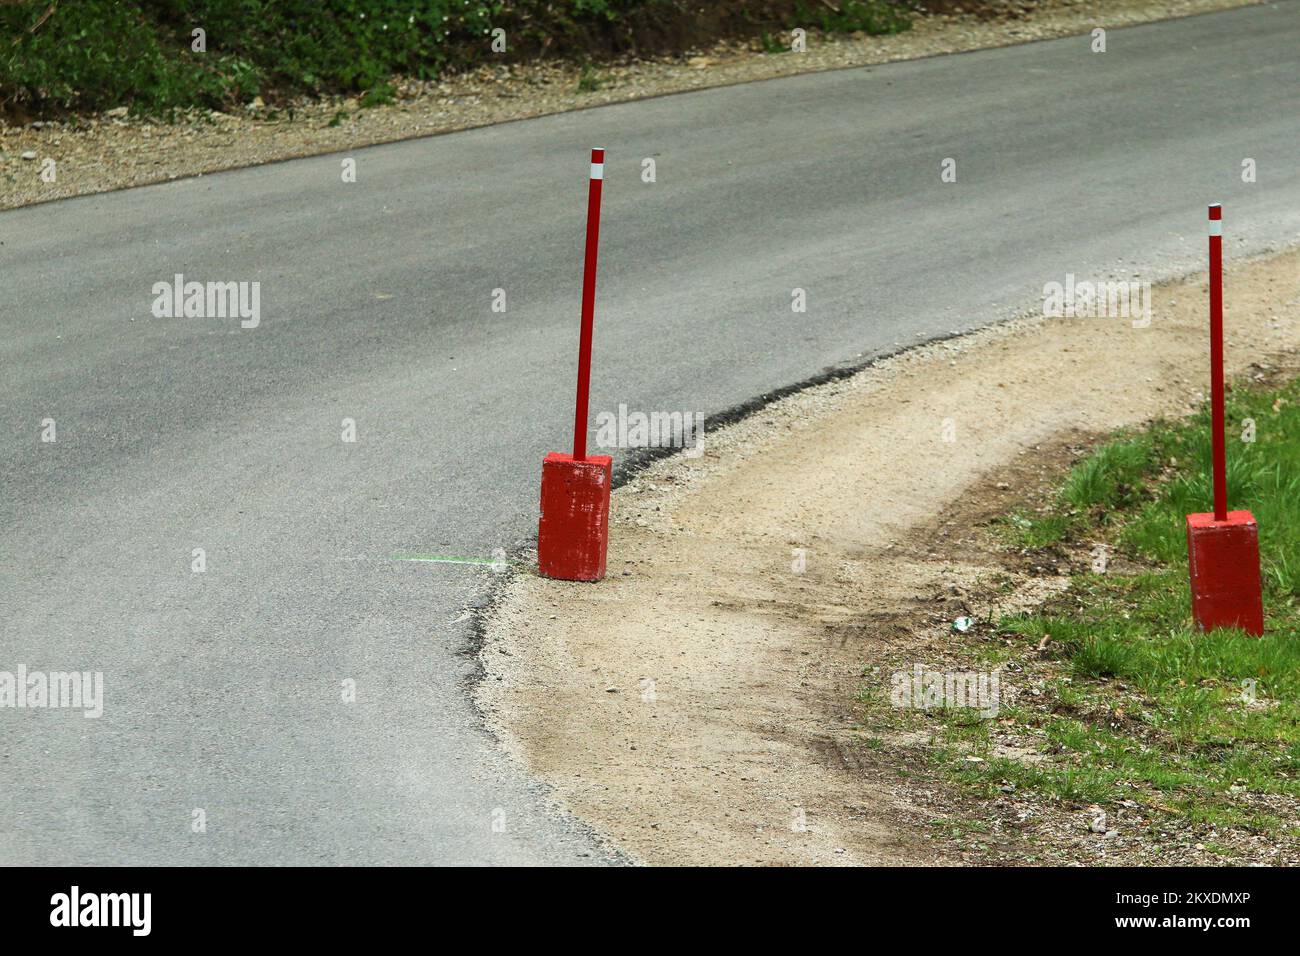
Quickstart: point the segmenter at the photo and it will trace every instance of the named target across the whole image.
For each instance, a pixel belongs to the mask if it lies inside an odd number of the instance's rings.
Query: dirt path
[[[235,113],[201,111],[170,124],[127,117],[124,109],[98,117],[13,126],[0,119],[0,209],[303,156],[324,153],[663,94],[837,68],[866,65],[1018,43],[1250,5],[1262,0],[1043,0],[1021,10],[1008,5],[1009,17],[990,20],[967,15],[919,17],[913,29],[895,36],[813,36],[805,53],[765,54],[751,44],[725,44],[693,56],[602,65],[580,90],[578,66],[555,62],[493,67],[432,82],[396,81],[397,102],[363,110],[355,97],[299,102],[292,111],[262,108],[258,101]]]
[[[1194,408],[1206,382],[1205,285],[1201,277],[1154,288],[1151,327],[1135,329],[1129,319],[1028,319],[900,355],[847,379],[801,392],[707,438],[703,457],[662,459],[614,494],[608,579],[597,585],[572,585],[520,574],[509,583],[486,627],[479,704],[508,748],[546,781],[569,808],[646,862],[665,864],[851,864],[960,862],[960,854],[929,836],[925,795],[896,784],[897,774],[876,774],[851,718],[853,700],[880,649],[896,641],[941,642],[942,627],[920,636],[902,623],[936,593],[960,594],[990,569],[926,551],[937,537],[961,544],[963,503],[1011,501],[1061,463],[1051,455],[1065,436],[1088,435]],[[1228,359],[1236,373],[1300,350],[1300,251],[1234,266],[1228,277]],[[1005,602],[1030,603],[1061,580],[1027,569]],[[794,570],[802,548],[805,570]]]

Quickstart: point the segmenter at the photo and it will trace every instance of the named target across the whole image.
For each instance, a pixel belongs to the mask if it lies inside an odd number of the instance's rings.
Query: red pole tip
[[[1222,209],[1221,204],[1216,203],[1209,206],[1209,220],[1222,220]]]
[[[605,151],[603,148],[592,148],[591,155],[591,162],[596,163],[603,163]]]

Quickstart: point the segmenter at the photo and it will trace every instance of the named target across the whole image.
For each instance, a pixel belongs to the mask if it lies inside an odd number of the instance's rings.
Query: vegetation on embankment
[[[387,101],[392,76],[427,78],[492,62],[510,62],[545,56],[584,60],[618,55],[678,53],[725,38],[761,38],[775,50],[784,49],[773,37],[796,27],[827,32],[896,33],[911,25],[908,5],[892,0],[724,0],[706,5],[675,0],[220,0],[0,0],[0,31],[8,38],[0,52],[0,113],[30,117],[127,107],[145,114],[197,107],[222,108],[261,96],[268,104],[306,95],[366,93],[370,105]]]

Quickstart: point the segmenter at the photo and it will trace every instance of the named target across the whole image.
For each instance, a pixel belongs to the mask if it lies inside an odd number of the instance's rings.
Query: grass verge
[[[983,799],[1026,793],[1069,808],[1090,809],[1096,833],[1117,836],[1116,819],[1128,820],[1127,833],[1159,838],[1164,819],[1195,830],[1203,848],[1227,861],[1258,859],[1258,842],[1286,843],[1300,836],[1300,458],[1300,384],[1238,389],[1228,399],[1230,507],[1251,509],[1260,524],[1267,632],[1259,639],[1232,630],[1201,634],[1192,629],[1184,524],[1185,514],[1209,510],[1211,495],[1209,409],[1183,423],[1162,422],[1104,443],[1070,469],[1054,498],[1041,511],[1014,513],[997,528],[1004,546],[1024,552],[1065,554],[1076,568],[1068,589],[1035,611],[989,621],[953,638],[965,666],[1003,674],[1001,705],[991,720],[968,708],[889,713],[878,698],[869,723],[927,729],[933,765]]]

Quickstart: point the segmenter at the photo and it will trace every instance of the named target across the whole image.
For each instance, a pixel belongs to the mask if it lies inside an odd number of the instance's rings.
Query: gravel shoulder
[[[953,614],[996,614],[1035,606],[1070,580],[1061,570],[1010,563],[985,541],[985,521],[1012,509],[1058,477],[1080,445],[1117,427],[1190,412],[1205,398],[1205,276],[1154,287],[1151,326],[1136,329],[1128,319],[1023,319],[903,353],[841,380],[801,391],[708,436],[703,456],[663,458],[636,475],[613,495],[609,578],[596,585],[576,585],[519,574],[507,584],[485,624],[478,704],[508,750],[553,788],[562,803],[640,860],[656,864],[840,865],[1059,862],[1202,863],[1195,832],[1176,845],[1108,844],[1078,829],[1061,808],[965,805],[940,783],[909,766],[899,740],[882,749],[859,725],[856,701],[866,682],[883,679],[903,647],[919,662],[943,658]],[[1300,345],[1300,250],[1231,265],[1227,281],[1228,360],[1234,375],[1293,364]],[[955,836],[974,820],[985,832],[977,846]],[[988,587],[991,576],[1012,586]]]
[[[236,168],[666,94],[803,73],[874,64],[1014,44],[1250,5],[1259,0],[1049,0],[1010,17],[988,21],[965,15],[920,17],[912,30],[893,36],[811,36],[805,53],[766,54],[750,45],[725,44],[672,59],[642,60],[598,66],[581,91],[577,66],[552,62],[496,67],[431,83],[400,82],[394,104],[361,110],[356,98],[303,102],[283,110],[268,110],[256,102],[239,114],[206,111],[166,124],[132,118],[117,110],[103,116],[15,126],[0,124],[0,209]]]

